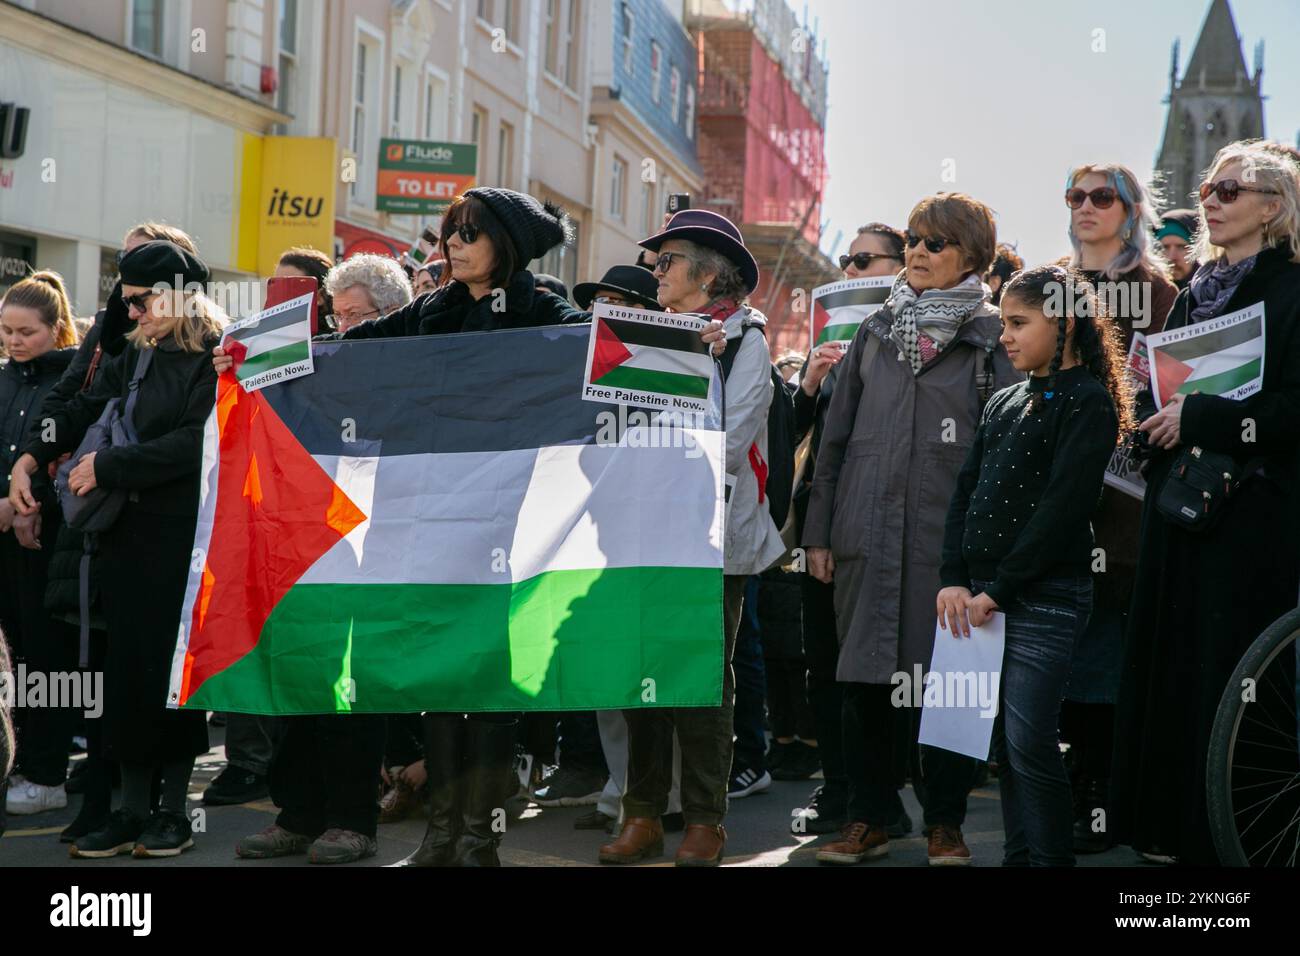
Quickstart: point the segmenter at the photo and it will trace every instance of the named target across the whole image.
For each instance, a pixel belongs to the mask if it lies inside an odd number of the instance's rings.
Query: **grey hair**
[[[707,273],[714,273],[715,277],[706,292],[711,301],[731,299],[742,305],[749,294],[739,268],[730,260],[720,252],[693,242],[686,241],[690,263],[688,279],[694,282],[699,280]]]
[[[392,258],[375,254],[358,254],[347,259],[330,269],[325,279],[325,291],[332,297],[352,287],[361,286],[367,291],[375,308],[383,316],[411,302],[414,295],[411,283],[398,261]]]

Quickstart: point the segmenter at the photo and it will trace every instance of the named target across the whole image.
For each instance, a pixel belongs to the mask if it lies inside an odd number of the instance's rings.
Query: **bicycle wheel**
[[[1300,630],[1300,607],[1274,622],[1252,644],[1239,663],[1222,696],[1211,733],[1206,778],[1208,810],[1214,842],[1221,862],[1228,866],[1297,866],[1300,859],[1300,750],[1296,651]]]

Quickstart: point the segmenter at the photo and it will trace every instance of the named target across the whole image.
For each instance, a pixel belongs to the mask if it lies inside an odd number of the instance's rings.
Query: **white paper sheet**
[[[957,637],[936,625],[931,669],[919,691],[913,688],[913,696],[906,703],[923,705],[918,742],[984,760],[988,759],[994,722],[997,714],[1005,637],[1005,614],[996,611],[984,626],[971,629],[971,637]]]

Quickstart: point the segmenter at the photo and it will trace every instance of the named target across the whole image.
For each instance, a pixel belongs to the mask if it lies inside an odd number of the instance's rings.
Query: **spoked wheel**
[[[1296,657],[1300,626],[1300,607],[1272,623],[1247,650],[1228,684],[1219,705],[1211,734],[1207,765],[1207,802],[1214,841],[1221,862],[1228,866],[1295,867],[1300,864],[1300,718]]]

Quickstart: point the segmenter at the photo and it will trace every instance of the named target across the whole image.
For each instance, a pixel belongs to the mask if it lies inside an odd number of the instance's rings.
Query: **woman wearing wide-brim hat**
[[[731,665],[748,576],[762,572],[780,558],[785,549],[766,502],[756,466],[767,461],[767,414],[773,388],[769,355],[763,331],[767,318],[745,303],[758,283],[758,268],[734,223],[708,210],[686,210],[675,215],[661,233],[641,241],[642,246],[658,254],[655,270],[659,306],[675,312],[701,314],[721,326],[704,339],[722,336],[735,355],[725,382],[726,464],[728,475],[735,479],[724,541],[724,667],[722,701],[720,707],[627,709],[629,761],[623,800],[624,822],[619,838],[601,848],[599,858],[603,863],[632,863],[663,854],[662,816],[666,812],[672,777],[673,734],[677,735],[681,752],[681,800],[686,832],[675,863],[685,866],[714,866],[721,863],[726,837],[723,827],[732,759],[734,677]]]
[[[586,282],[577,284],[573,291],[574,300],[582,310],[590,310],[594,302],[657,310],[661,309],[656,295],[659,283],[652,271],[636,265],[616,265],[607,270],[599,282]]]

